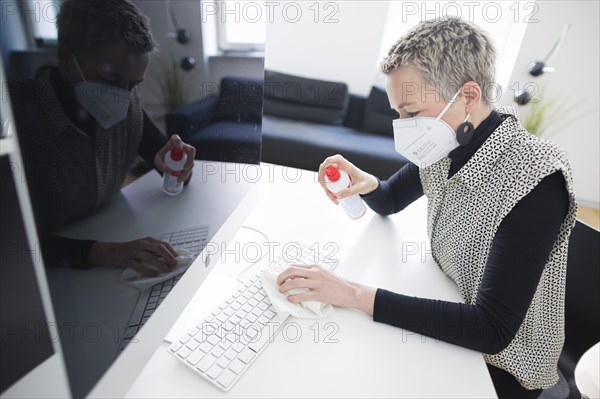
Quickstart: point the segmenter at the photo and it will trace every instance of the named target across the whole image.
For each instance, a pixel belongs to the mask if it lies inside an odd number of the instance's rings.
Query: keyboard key
[[[230,364],[229,369],[230,370],[236,374],[240,374],[245,367],[245,365],[241,360],[237,359]]]
[[[215,357],[211,354],[207,354],[207,355],[203,357],[197,365],[196,368],[203,372],[206,372],[213,364],[217,359],[216,357]]]
[[[180,348],[178,352],[177,351],[177,355],[183,359],[187,358],[191,353],[192,351],[188,348],[184,346],[185,347]]]
[[[225,350],[229,349],[232,344],[232,342],[226,339],[224,340],[223,340],[219,343],[219,347]]]
[[[267,310],[269,306],[265,303],[263,302],[259,302],[257,308],[258,308],[263,311]]]
[[[246,291],[242,294],[242,298],[243,297],[247,299],[250,299],[252,297],[252,293],[248,291]]]
[[[254,295],[254,298],[258,300],[259,301],[263,301],[266,296],[266,294],[262,292],[258,292],[258,293]]]
[[[225,331],[230,331],[234,330],[235,326],[230,320],[226,321],[223,327]]]
[[[182,336],[180,340],[180,341],[182,344],[186,344],[191,338],[187,333],[186,335]]]
[[[255,308],[254,310],[253,308],[252,314],[253,314],[258,317],[262,315],[263,311],[261,309],[257,308]]]
[[[220,313],[217,317],[216,319],[221,322],[225,322],[228,318],[228,316],[224,313]]]
[[[226,388],[232,383],[236,376],[236,374],[232,372],[232,371],[228,369],[221,373],[217,381],[220,385]]]
[[[207,373],[207,376],[213,379],[215,379],[220,375],[223,370],[223,368],[216,364],[214,364],[209,370]]]
[[[148,318],[153,314],[153,310],[146,310],[143,315],[144,318]]]
[[[251,323],[253,323],[257,320],[257,316],[253,313],[251,313],[247,315],[245,320],[246,320]],[[242,323],[244,321],[243,319]],[[240,324],[241,326],[241,323]]]
[[[228,307],[224,309],[223,312],[225,314],[228,316],[230,316],[234,314],[235,310],[230,307]]]
[[[211,354],[218,358],[222,356],[224,352],[224,351],[221,347],[217,346],[216,346],[212,349]]]
[[[252,298],[248,301],[249,306],[256,307],[259,303],[256,299]]]
[[[213,347],[214,346],[207,342],[202,342],[198,348],[199,349],[205,353],[207,353],[211,351]]]
[[[172,352],[177,352],[183,345],[183,344],[179,342],[176,342],[172,344],[171,345],[169,348]]]
[[[231,362],[232,361],[224,356],[221,356],[217,361],[217,365],[218,365],[223,368],[227,368],[227,367]]]
[[[229,348],[224,354],[224,355],[227,359],[232,360],[236,358],[237,357],[237,353],[233,348]]]
[[[247,364],[251,363],[250,362],[254,357],[256,353],[254,351],[247,347],[239,354],[238,359],[242,361],[243,363]]]
[[[197,351],[192,352],[192,354],[185,360],[193,366],[195,366],[205,355],[205,353],[199,350],[195,350]]]
[[[239,302],[235,301],[230,304],[230,306],[231,308],[236,311],[240,309],[242,305]]]
[[[185,345],[192,350],[195,350],[200,344],[199,342],[194,339],[192,339]]]
[[[219,338],[215,335],[211,335],[207,338],[207,342],[214,346],[218,344],[220,342],[220,338]]]
[[[241,343],[237,342],[235,342],[234,344],[233,342],[232,349],[237,352],[239,352],[238,353],[244,349],[244,347]]]
[[[236,315],[233,315],[229,320],[233,323],[237,325],[241,320],[241,318]]]
[[[246,313],[250,313],[253,309],[254,308],[247,303],[242,306],[242,310],[246,312]]]
[[[272,319],[276,314],[276,313],[269,309],[264,312],[264,316],[265,316],[270,319]]]
[[[131,338],[136,334],[138,330],[138,326],[134,325],[133,326],[129,326],[125,331],[123,339],[124,338]]]
[[[159,299],[158,294],[157,295],[151,296],[150,297],[148,300],[148,303],[156,303],[158,300]]]

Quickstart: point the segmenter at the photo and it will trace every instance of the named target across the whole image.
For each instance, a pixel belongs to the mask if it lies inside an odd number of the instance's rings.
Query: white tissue
[[[284,271],[287,267],[282,265],[277,265],[262,271],[261,278],[263,286],[279,317],[286,317],[290,315],[301,318],[316,318],[325,317],[333,313],[333,305],[318,301],[306,301],[298,303],[293,303],[287,300],[288,295],[304,292],[309,289],[304,288],[294,289],[284,293],[280,292],[277,283],[277,279],[280,273]]]
[[[175,268],[168,272],[152,277],[145,276],[135,270],[128,268],[124,270],[121,276],[121,281],[130,286],[144,290],[156,284],[171,278],[177,275],[184,273],[193,262],[195,258],[189,251],[181,248],[175,248],[179,256],[176,257],[177,264]]]

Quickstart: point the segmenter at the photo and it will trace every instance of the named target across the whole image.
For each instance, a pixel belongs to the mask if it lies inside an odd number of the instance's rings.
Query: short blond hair
[[[496,95],[495,70],[496,51],[491,41],[484,32],[476,26],[457,17],[448,17],[438,20],[429,20],[421,22],[402,37],[393,45],[379,66],[381,72],[387,75],[404,66],[411,66],[417,68],[421,73],[426,84],[434,87],[446,101],[449,101],[462,85],[469,81],[475,81],[482,88],[482,100],[489,107]]]

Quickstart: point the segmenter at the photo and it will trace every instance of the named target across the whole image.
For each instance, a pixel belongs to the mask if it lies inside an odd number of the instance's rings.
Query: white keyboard
[[[181,278],[182,273],[162,282],[156,284],[146,292],[142,293],[138,299],[131,316],[127,327],[122,338],[119,349],[122,350],[133,340],[135,335],[143,326]],[[209,225],[203,225],[198,227],[166,233],[161,236],[161,240],[169,242],[174,247],[186,249],[196,258],[206,246],[208,241]]]
[[[194,328],[169,346],[168,351],[184,364],[223,391],[228,391],[274,338],[288,317],[282,318],[277,315],[263,288],[259,272],[240,287],[240,288]],[[319,256],[318,252],[303,245],[291,245],[286,256],[282,256],[270,265],[296,263],[316,263],[329,270],[334,270],[338,261]]]

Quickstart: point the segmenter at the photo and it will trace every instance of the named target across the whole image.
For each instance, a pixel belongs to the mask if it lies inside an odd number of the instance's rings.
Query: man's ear
[[[58,55],[59,67],[64,77],[72,82],[78,81],[79,73],[75,69],[73,55],[70,49],[63,43],[58,43]]]

